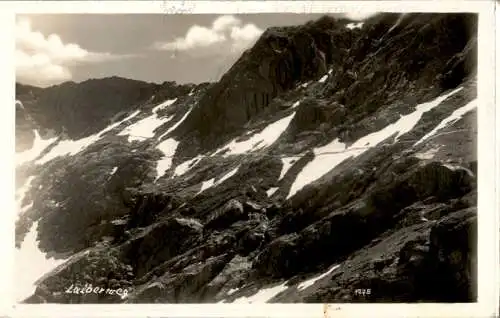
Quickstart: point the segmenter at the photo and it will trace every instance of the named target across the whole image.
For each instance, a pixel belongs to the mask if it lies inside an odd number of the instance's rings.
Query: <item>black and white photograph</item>
[[[15,20],[15,240],[13,292],[17,304],[179,304],[472,303],[478,302],[478,129],[478,34],[478,12],[355,12],[338,13],[120,14],[17,14]]]

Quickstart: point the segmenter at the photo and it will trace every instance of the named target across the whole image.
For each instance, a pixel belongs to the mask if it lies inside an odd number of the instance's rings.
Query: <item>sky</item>
[[[99,78],[117,76],[150,82],[175,81],[179,83],[197,83],[218,80],[231,66],[245,49],[250,48],[267,27],[302,24],[308,21],[318,19],[322,14],[266,13],[237,15],[181,14],[173,15],[151,14],[64,14],[20,15],[16,16],[16,82],[44,87],[68,81],[80,82],[92,78]],[[354,19],[363,19],[365,15],[347,15]]]

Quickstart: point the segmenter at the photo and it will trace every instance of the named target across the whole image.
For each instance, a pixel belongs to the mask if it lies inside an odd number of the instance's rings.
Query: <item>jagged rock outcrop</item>
[[[222,141],[225,134],[229,134],[242,128],[245,123],[266,109],[272,99],[291,89],[301,82],[318,78],[327,71],[327,66],[334,62],[340,63],[344,56],[346,49],[352,44],[353,36],[337,21],[333,18],[326,17],[319,20],[300,27],[271,28],[266,31],[252,48],[243,53],[241,57],[221,79],[218,83],[212,86],[200,101],[199,105],[190,115],[177,131],[179,135],[193,134],[210,145],[216,145]],[[184,144],[185,149],[190,145]]]
[[[385,234],[382,239],[367,246],[364,250],[357,252],[344,262],[350,264],[348,268],[339,268],[329,279],[331,283],[325,283],[312,290],[306,291],[298,297],[307,302],[321,302],[334,300],[338,302],[364,302],[368,301],[385,302],[412,302],[419,301],[432,302],[469,301],[478,297],[475,288],[464,288],[464,281],[470,282],[477,268],[476,251],[471,249],[469,243],[463,242],[465,238],[474,239],[476,235],[476,215],[475,208],[471,208],[455,211],[437,223],[419,223],[389,234]],[[370,295],[356,294],[355,290],[366,290],[371,289]],[[291,298],[299,295],[287,295]],[[448,243],[453,236],[453,243]],[[443,231],[448,235],[442,236]],[[452,271],[450,267],[455,267]]]
[[[136,277],[140,277],[148,272],[153,268],[158,265],[185,251],[197,243],[201,236],[203,225],[196,220],[180,218],[172,218],[157,224],[156,224],[145,230],[145,232],[127,241],[121,248],[124,254],[134,266]]]
[[[62,253],[79,251],[90,246],[98,237],[111,236],[109,223],[130,213],[123,199],[123,193],[130,187],[137,187],[145,180],[154,180],[153,168],[148,165],[152,155],[145,153],[132,153],[115,143],[99,143],[92,146],[86,154],[78,158],[71,157],[53,162],[43,171],[38,176],[44,189],[40,194],[35,193],[32,199],[39,216],[44,216],[39,225],[39,235],[51,238],[41,243],[41,249],[52,250]],[[113,174],[113,168],[120,166]]]
[[[230,201],[219,210],[217,211],[211,216],[206,225],[209,228],[227,228],[233,223],[239,220],[244,219],[245,215],[243,205],[238,201],[234,199]]]

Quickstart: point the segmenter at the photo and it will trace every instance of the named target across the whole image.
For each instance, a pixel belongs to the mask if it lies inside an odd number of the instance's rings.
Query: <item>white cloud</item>
[[[223,34],[220,34],[213,30],[195,25],[189,29],[185,37],[183,38],[177,38],[174,42],[161,43],[157,43],[156,47],[161,50],[181,50],[179,51],[189,50],[195,48],[201,48],[210,46],[217,43],[224,42],[226,39]]]
[[[217,54],[239,53],[253,44],[264,31],[253,24],[243,24],[241,20],[231,15],[225,15],[219,17],[213,21],[211,27],[206,27],[197,25],[193,25],[187,32],[184,37],[180,37],[170,42],[158,42],[153,45],[156,50],[177,51],[188,51],[205,50],[204,53],[208,54],[219,53]]]
[[[241,25],[241,20],[231,15],[224,15],[226,16],[221,16],[215,20],[212,24],[212,29],[217,32],[224,32],[224,31],[229,29],[234,26],[238,26]]]
[[[247,24],[242,27],[236,26],[232,27],[230,37],[233,41],[232,45],[233,51],[240,51],[245,49],[249,44],[254,42],[261,35],[263,31],[257,27],[253,24]]]
[[[34,31],[29,20],[26,19],[17,21],[16,26],[16,80],[28,84],[41,86],[45,86],[72,79],[70,66],[80,63],[98,63],[122,58],[131,56],[119,55],[114,55],[110,53],[91,52],[81,48],[78,44],[68,43],[63,43],[62,39],[56,34],[46,36],[40,32]]]

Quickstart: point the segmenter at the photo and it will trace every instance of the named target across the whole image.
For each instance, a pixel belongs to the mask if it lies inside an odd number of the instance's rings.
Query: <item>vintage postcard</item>
[[[403,2],[267,1],[219,2],[215,1],[71,2],[15,2],[0,5],[11,43],[4,99],[12,111],[4,116],[5,129],[12,127],[13,162],[7,165],[5,182],[12,181],[4,223],[10,224],[9,271],[7,317],[353,317],[395,316],[442,317],[490,317],[498,310],[498,229],[495,190],[498,149],[495,145],[494,2],[482,1]]]

